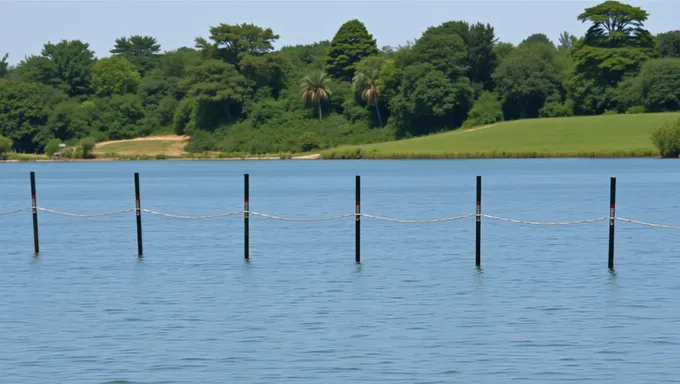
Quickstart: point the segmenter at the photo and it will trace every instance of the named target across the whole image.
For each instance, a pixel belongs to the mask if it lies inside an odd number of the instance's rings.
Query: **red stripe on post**
[[[610,207],[612,209],[616,208],[615,207],[615,204],[611,204]]]
[[[244,201],[245,203],[249,203],[249,199],[245,198],[247,199],[244,199]]]

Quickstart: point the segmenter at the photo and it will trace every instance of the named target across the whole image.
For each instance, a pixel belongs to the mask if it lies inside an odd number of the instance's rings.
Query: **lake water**
[[[481,270],[474,263],[474,218],[435,224],[406,224],[362,218],[362,265],[354,264],[354,219],[323,222],[287,222],[251,217],[251,262],[243,261],[243,220],[241,215],[212,220],[182,220],[144,214],[144,259],[138,261],[134,212],[103,218],[74,218],[39,212],[41,254],[34,258],[30,210],[0,218],[0,381],[7,383],[374,383],[495,383],[503,382],[668,383],[680,381],[680,232],[616,222],[616,273],[607,269],[608,221],[572,226],[527,226],[483,219]],[[182,215],[208,215],[243,209],[243,173],[250,173],[251,210],[286,217],[319,217],[354,213],[354,175],[362,175],[362,213],[406,219],[431,219],[475,213],[475,175],[483,176],[483,213],[524,220],[563,221],[604,217],[609,215],[609,177],[617,177],[617,216],[661,224],[680,225],[680,162],[664,160],[561,159],[555,160],[339,161],[259,161],[0,164],[0,212],[30,206],[29,171],[36,171],[38,206],[76,213],[99,213],[134,208],[133,172],[140,172],[143,208]]]

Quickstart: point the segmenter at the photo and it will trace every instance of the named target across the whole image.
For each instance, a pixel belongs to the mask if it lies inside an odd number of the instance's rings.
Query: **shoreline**
[[[649,153],[566,153],[561,154],[535,153],[481,153],[417,154],[390,153],[386,154],[370,153],[332,153],[325,156],[321,154],[306,155],[285,157],[281,156],[261,156],[239,157],[169,157],[160,159],[150,155],[146,156],[141,155],[137,158],[105,158],[83,159],[14,159],[0,160],[0,163],[57,163],[80,162],[107,162],[130,161],[220,161],[287,160],[445,160],[514,159],[627,159],[638,158],[661,159],[661,155]]]

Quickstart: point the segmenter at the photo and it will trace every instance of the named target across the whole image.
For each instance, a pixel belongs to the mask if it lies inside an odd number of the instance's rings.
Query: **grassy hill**
[[[502,157],[511,158],[552,157],[635,157],[658,156],[658,151],[651,141],[650,137],[653,130],[662,125],[665,121],[680,118],[680,113],[659,113],[653,114],[608,115],[596,116],[520,120],[404,140],[376,144],[340,147],[321,152],[321,157],[327,159],[340,158],[487,158]]]

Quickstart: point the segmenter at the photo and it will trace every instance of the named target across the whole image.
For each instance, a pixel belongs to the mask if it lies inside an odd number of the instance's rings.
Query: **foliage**
[[[680,109],[680,58],[666,58],[648,61],[644,64],[639,75],[641,90],[640,96],[647,111],[655,112],[666,111],[674,111]]]
[[[300,86],[302,91],[302,102],[306,105],[316,104],[318,109],[318,115],[320,120],[322,120],[322,103],[327,102],[332,94],[332,92],[329,87],[330,80],[325,72],[315,72],[305,76]]]
[[[658,52],[659,56],[663,58],[665,57],[680,58],[680,30],[674,30],[657,35],[658,47]]]
[[[658,149],[662,157],[669,158],[678,158],[680,155],[680,118],[676,119],[676,120],[667,122],[653,132],[651,137],[654,144]]]
[[[272,29],[252,24],[220,24],[206,28],[207,37],[196,37],[193,46],[162,52],[159,42],[152,36],[135,35],[114,39],[109,57],[96,58],[86,41],[68,40],[45,44],[40,51],[10,68],[6,55],[0,56],[0,134],[10,139],[16,152],[41,152],[57,140],[73,147],[82,139],[115,140],[168,132],[192,136],[187,148],[202,157],[207,152],[254,154],[324,151],[339,145],[360,144],[418,136],[517,119],[551,117],[552,124],[560,124],[562,116],[625,113],[629,119],[643,111],[674,111],[680,109],[679,31],[664,32],[654,37],[643,27],[649,15],[643,9],[614,1],[604,1],[573,17],[587,25],[586,36],[576,37],[565,30],[554,43],[539,30],[517,45],[498,41],[493,25],[453,19],[427,28],[414,40],[378,50],[375,39],[361,22],[353,19],[341,25],[333,39],[275,49],[279,36]]]
[[[12,147],[12,140],[8,138],[1,135],[0,136],[0,156],[5,154],[11,151]]]
[[[158,63],[160,47],[155,38],[148,36],[134,35],[128,38],[123,37],[116,39],[114,48],[109,51],[114,55],[118,55],[125,58],[134,65],[138,73],[142,76],[147,72],[154,68]]]
[[[473,106],[468,115],[468,118],[463,125],[463,127],[470,127],[487,125],[496,123],[503,120],[503,116],[502,103],[497,94],[490,92],[483,92],[473,105]]]
[[[55,153],[59,152],[60,148],[61,140],[57,139],[49,139],[45,145],[45,154],[50,157],[54,155]]]
[[[378,52],[376,41],[368,32],[364,24],[358,20],[354,19],[343,24],[332,39],[328,52],[328,57],[326,63],[326,71],[331,76],[336,79],[344,81],[351,81],[354,76],[355,69],[355,65],[365,57],[377,54]]]
[[[141,78],[135,67],[124,57],[117,56],[98,60],[92,67],[92,88],[97,96],[103,97],[115,94],[135,93],[140,82]]]
[[[2,78],[8,75],[10,69],[9,64],[7,61],[8,55],[9,54],[5,54],[0,61],[0,78]]]
[[[81,140],[80,144],[82,148],[82,154],[83,158],[87,159],[92,158],[94,157],[92,151],[94,150],[96,142],[93,138],[86,138],[82,140]]]

